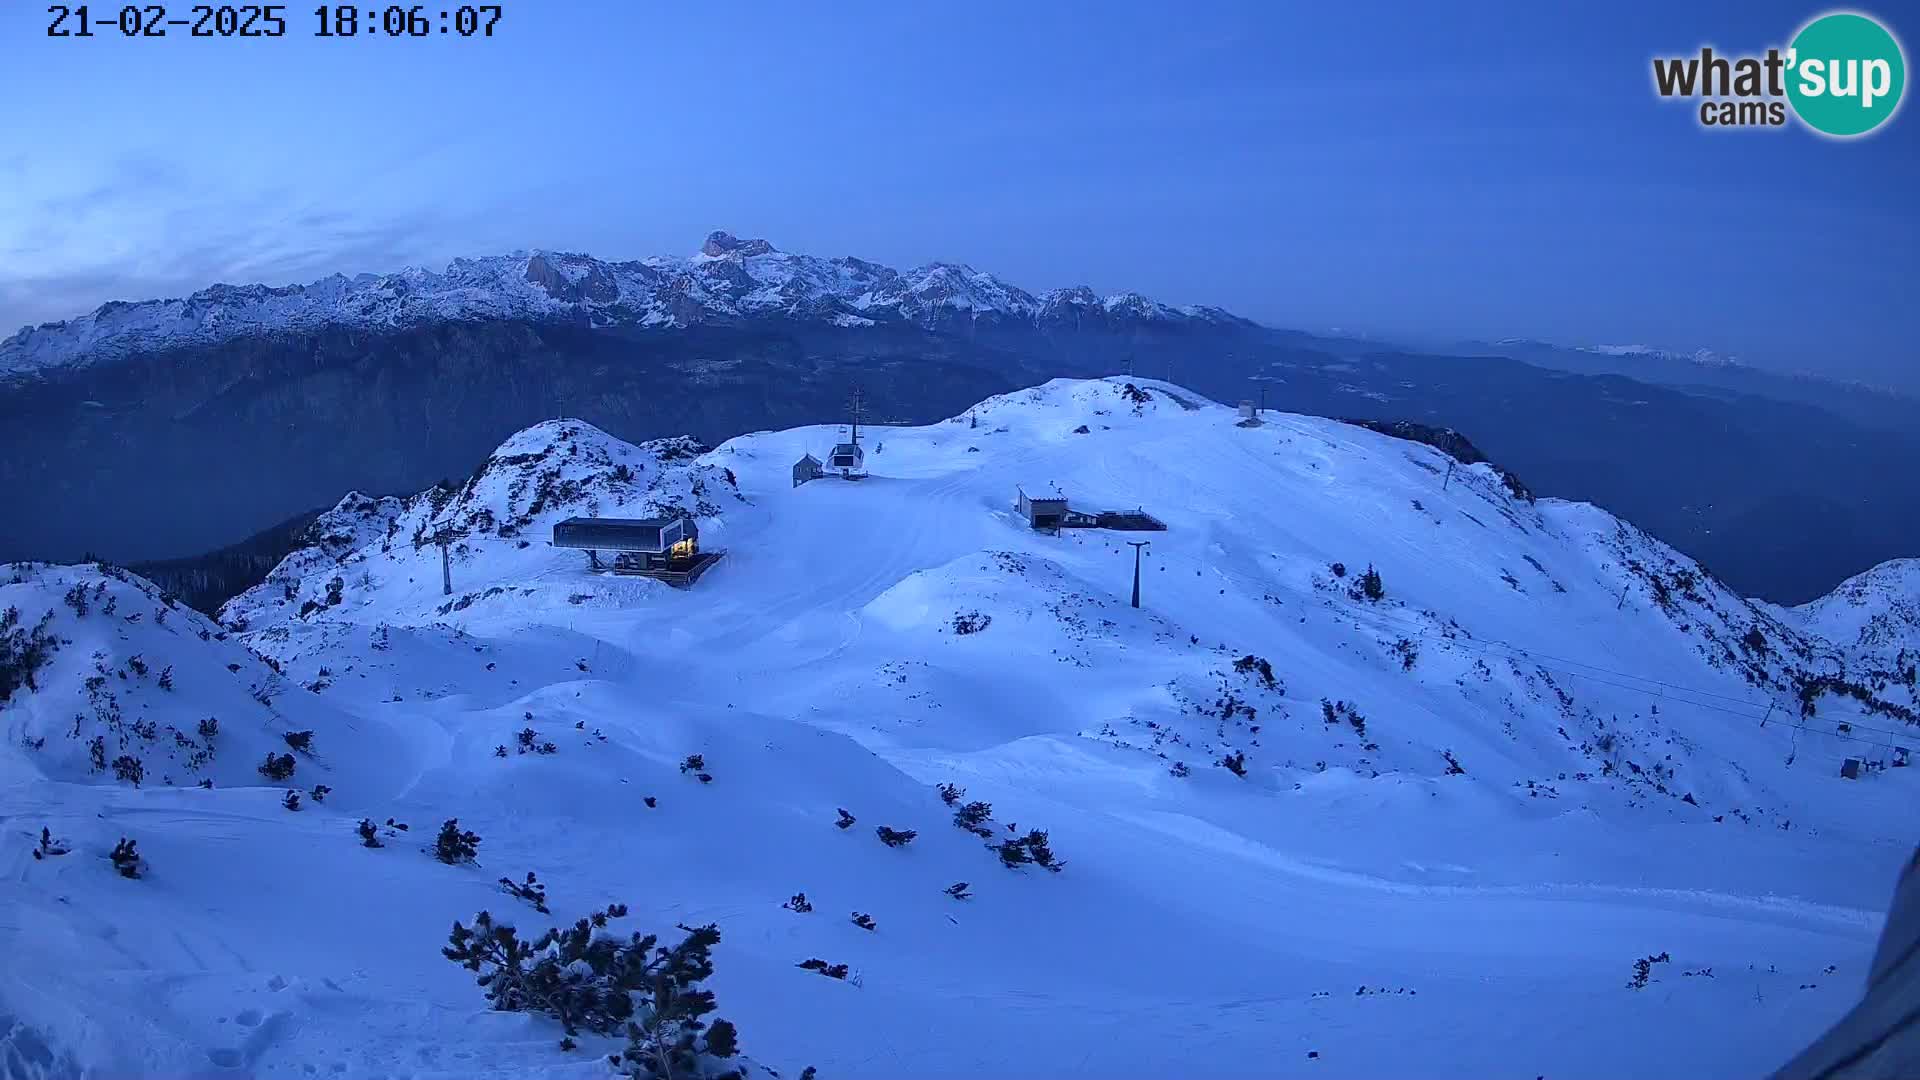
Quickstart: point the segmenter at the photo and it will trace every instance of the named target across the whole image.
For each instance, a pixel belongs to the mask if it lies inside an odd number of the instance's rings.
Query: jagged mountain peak
[[[1213,308],[1174,309],[1129,292],[1103,300],[1084,286],[1046,294],[1044,300],[991,274],[963,263],[935,261],[904,271],[849,256],[829,259],[780,251],[767,241],[714,231],[692,258],[661,256],[635,261],[608,261],[579,253],[544,250],[454,260],[440,271],[414,267],[381,274],[335,275],[296,285],[216,284],[182,298],[109,303],[76,318],[27,328],[0,343],[0,376],[49,371],[250,336],[269,336],[339,326],[380,330],[444,322],[514,319],[671,330],[703,323],[778,318],[856,327],[898,322],[930,329],[985,323],[1103,326],[1150,323],[1161,327],[1239,323]]]
[[[708,258],[719,258],[731,255],[743,258],[774,253],[777,249],[767,240],[757,238],[743,241],[723,230],[716,230],[709,234],[699,252]]]

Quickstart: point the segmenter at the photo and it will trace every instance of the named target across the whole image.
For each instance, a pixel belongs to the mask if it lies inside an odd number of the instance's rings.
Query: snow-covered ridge
[[[1640,344],[1578,346],[1579,351],[1618,357],[1643,356],[1655,359],[1684,361],[1706,366],[1730,367],[1740,365],[1738,357],[1702,347],[1691,351],[1678,351]]]
[[[1079,326],[1245,324],[1243,320],[1212,306],[1171,307],[1131,292],[1102,297],[1083,286],[1034,294],[964,264],[937,262],[903,271],[853,257],[824,258],[780,251],[763,239],[745,240],[715,231],[692,258],[660,256],[638,261],[608,262],[581,254],[545,251],[456,260],[439,272],[414,267],[387,274],[335,275],[300,286],[214,285],[184,298],[110,303],[77,318],[25,328],[0,343],[0,376],[122,359],[144,351],[211,344],[235,338],[338,327],[375,330],[449,321],[525,318],[573,321],[593,325],[675,329],[703,323],[760,317],[785,317],[850,327],[902,323],[931,328],[982,323]]]
[[[1840,644],[1897,655],[1908,650],[1920,657],[1920,559],[1891,559],[1841,583],[1829,594],[1792,610],[1812,631]]]
[[[993,398],[938,424],[864,428],[868,478],[792,483],[794,461],[845,438],[838,425],[746,433],[710,450],[686,438],[629,444],[575,419],[520,431],[464,478],[402,498],[345,497],[266,580],[207,621],[122,571],[90,567],[0,567],[0,1018],[0,1076],[457,1075],[481,1079],[601,1075],[623,1040],[493,1004],[441,950],[451,923],[485,910],[530,932],[621,901],[635,932],[717,922],[716,1003],[751,1061],[842,1080],[1003,1076],[1248,1076],[1765,1076],[1857,1000],[1893,871],[1909,859],[1920,769],[1863,769],[1920,729],[1920,674],[1884,647],[1855,647],[1856,624],[1920,596],[1919,564],[1887,564],[1807,609],[1743,601],[1683,555],[1596,507],[1518,493],[1492,468],[1357,425],[1272,411],[1244,426],[1235,410],[1158,381],[1056,380]],[[697,516],[702,547],[725,557],[692,588],[592,572],[584,553],[547,544],[555,519],[669,512]],[[1014,508],[1015,491],[1064,494],[1076,509],[1151,511],[1166,531],[1034,530]],[[1038,829],[1061,873],[1006,852]],[[470,829],[477,852],[439,854],[434,829]],[[123,840],[151,864],[128,881],[111,856]],[[537,871],[541,903],[507,887]]]

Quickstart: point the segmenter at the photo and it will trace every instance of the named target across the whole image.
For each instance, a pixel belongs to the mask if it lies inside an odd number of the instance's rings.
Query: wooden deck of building
[[[675,563],[649,567],[636,560],[617,559],[612,562],[594,567],[595,572],[610,573],[623,576],[638,576],[662,581],[670,585],[683,588],[691,585],[724,556],[725,550],[701,551],[682,565]]]

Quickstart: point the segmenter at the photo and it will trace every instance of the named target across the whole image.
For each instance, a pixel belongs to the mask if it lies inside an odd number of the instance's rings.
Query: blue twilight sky
[[[507,0],[494,40],[315,39],[312,3],[289,4],[290,36],[272,41],[49,39],[41,4],[0,4],[0,334],[112,300],[183,294],[216,280],[287,282],[530,247],[582,250],[610,259],[692,251],[714,227],[820,255],[855,254],[892,264],[963,260],[1034,290],[1077,283],[1223,306],[1276,325],[1427,338],[1524,335],[1563,342],[1712,347],[1760,364],[1919,387],[1920,113],[1910,106],[1873,137],[1842,144],[1800,130],[1702,131],[1690,106],[1653,97],[1651,56],[1780,46],[1821,6],[1773,2],[1556,4],[1292,3],[677,3],[664,0]],[[1920,40],[1920,11],[1905,3],[1875,9],[1908,44]]]

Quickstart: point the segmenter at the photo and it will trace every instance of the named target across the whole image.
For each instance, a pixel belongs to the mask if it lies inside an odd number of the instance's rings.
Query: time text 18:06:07
[[[133,38],[276,38],[302,33],[322,38],[493,37],[502,15],[502,5],[440,4],[323,4],[301,14],[289,15],[290,4],[103,5],[49,5],[47,36],[55,38],[89,38],[110,36]]]

